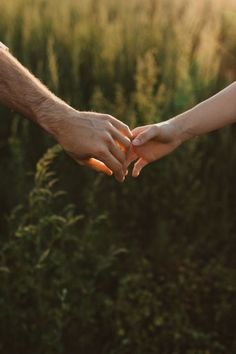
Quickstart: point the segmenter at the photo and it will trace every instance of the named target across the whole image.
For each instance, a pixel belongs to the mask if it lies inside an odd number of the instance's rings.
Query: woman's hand
[[[182,141],[179,130],[172,119],[165,122],[157,124],[148,125],[135,128],[132,132],[133,138],[132,145],[128,154],[127,161],[127,168],[131,162],[137,160],[133,167],[132,176],[137,178],[144,167],[150,163],[159,159],[170,153],[180,145]]]

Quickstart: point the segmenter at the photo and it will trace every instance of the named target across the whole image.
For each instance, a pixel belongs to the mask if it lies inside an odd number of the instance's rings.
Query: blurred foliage
[[[124,184],[119,185],[113,180],[77,166],[37,127],[13,112],[1,107],[0,151],[0,353],[9,354],[69,354],[221,354],[236,353],[236,343],[234,332],[236,297],[235,247],[236,221],[236,150],[234,126],[188,143],[172,155],[145,169],[137,181],[129,177]],[[234,1],[152,0],[99,0],[0,0],[0,39],[8,45],[15,56],[57,94],[78,109],[105,111],[127,122],[131,127],[169,118],[215,93],[236,78],[236,12]]]

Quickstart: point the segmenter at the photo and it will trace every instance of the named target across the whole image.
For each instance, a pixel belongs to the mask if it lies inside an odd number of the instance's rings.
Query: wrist
[[[190,139],[195,137],[195,135],[193,129],[191,125],[191,120],[189,116],[189,112],[186,112],[182,114],[171,119],[170,122],[170,123],[173,127],[173,129],[175,133],[175,139],[179,141],[179,144],[181,144]]]
[[[62,131],[66,127],[69,115],[74,115],[75,110],[64,102],[55,96],[50,97],[46,97],[38,106],[35,112],[35,120],[41,127],[43,129],[57,140]]]

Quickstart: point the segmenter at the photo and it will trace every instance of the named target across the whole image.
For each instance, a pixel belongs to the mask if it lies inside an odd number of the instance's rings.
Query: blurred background
[[[147,167],[136,181],[130,177],[121,185],[114,180],[78,166],[55,146],[54,141],[31,122],[1,106],[0,139],[0,354],[213,354],[236,353],[236,341],[234,332],[236,307],[236,187],[236,128],[232,126],[189,142],[168,157]],[[170,118],[214,94],[236,79],[236,0],[76,0],[0,0],[0,40],[8,46],[13,54],[54,92],[76,108],[82,110],[94,110],[111,114],[133,127]]]

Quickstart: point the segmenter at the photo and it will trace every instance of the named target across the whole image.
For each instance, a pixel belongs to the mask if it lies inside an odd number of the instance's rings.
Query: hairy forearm
[[[187,140],[193,137],[201,135],[223,127],[230,124],[234,123],[236,120],[236,83],[233,83],[225,89],[214,96],[203,102],[198,105],[192,109],[176,117],[171,120],[176,127],[178,131],[182,141]]]
[[[25,68],[8,52],[0,48],[0,103],[22,114],[26,117],[34,121],[49,133],[53,135],[57,125],[58,113],[62,114],[63,110],[73,109],[53,94],[37,79]]]
[[[129,129],[126,125],[110,115],[87,112],[80,112],[74,109],[53,94],[9,53],[4,49],[0,41],[0,103],[13,109],[34,121],[55,138],[64,149],[77,163],[85,165],[97,171],[101,171],[109,175],[114,174],[116,178],[120,182],[124,180],[126,171],[124,164],[126,159],[125,153],[118,147],[117,142],[126,149],[130,149],[130,140],[132,135]]]

